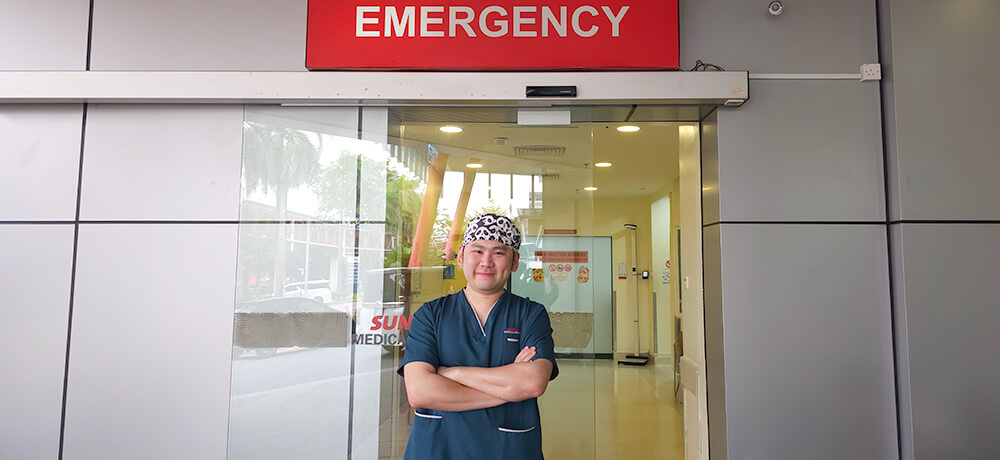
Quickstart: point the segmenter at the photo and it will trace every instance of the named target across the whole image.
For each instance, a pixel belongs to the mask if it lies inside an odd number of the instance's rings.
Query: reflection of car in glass
[[[234,335],[234,359],[249,356],[264,357],[271,356],[282,350],[292,350],[304,347],[321,346],[331,346],[329,342],[338,340],[330,335],[338,336],[348,334],[350,321],[346,314],[311,298],[289,296],[237,303],[235,311],[236,315]],[[337,316],[331,322],[330,315]],[[346,335],[343,339],[346,345]]]
[[[284,291],[286,296],[290,295],[302,297],[307,297],[318,302],[327,303],[331,303],[333,299],[333,291],[330,286],[329,280],[317,280],[315,281],[290,283],[285,286]]]

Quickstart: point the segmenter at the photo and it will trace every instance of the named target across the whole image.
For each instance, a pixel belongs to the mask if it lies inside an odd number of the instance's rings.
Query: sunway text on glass
[[[564,6],[555,9],[551,7],[519,6],[512,7],[511,11],[499,6],[490,6],[478,11],[472,7],[462,6],[409,6],[401,7],[358,6],[356,10],[356,37],[455,37],[461,35],[475,38],[480,33],[487,37],[495,38],[510,35],[514,37],[548,37],[552,35],[566,38],[569,33],[581,37],[593,37],[602,30],[602,25],[610,26],[611,37],[619,37],[621,23],[630,7],[622,6],[616,13],[608,6],[601,6],[600,11],[593,6],[585,5],[570,11]]]

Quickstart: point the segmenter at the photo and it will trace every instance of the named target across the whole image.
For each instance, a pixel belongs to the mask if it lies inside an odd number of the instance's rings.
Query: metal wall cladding
[[[991,58],[990,44],[1000,42],[1000,3],[987,1],[957,3],[945,2],[925,2],[916,7],[897,0],[883,5],[883,30],[892,32],[883,37],[883,74],[885,78],[887,119],[887,151],[889,155],[893,218],[908,220],[1000,220],[1000,183],[995,175],[1000,166],[995,130],[1000,93],[994,90],[996,78],[1000,71],[1000,61]]]
[[[72,225],[0,225],[0,296],[0,318],[0,346],[4,351],[4,378],[0,380],[0,437],[0,458],[56,458],[58,454],[67,332],[69,319],[70,289],[74,229]]]
[[[30,0],[6,0],[2,7],[3,13],[0,17],[0,71],[27,71],[31,70],[48,71],[80,71],[86,69],[90,1],[84,0],[51,0],[43,3]]]
[[[234,281],[236,266],[238,225],[182,224],[85,224],[80,227],[68,391],[66,404],[64,459],[117,458],[226,458],[233,329]]]
[[[164,1],[160,0],[95,0],[94,7],[91,70],[145,70],[230,71],[305,71],[306,0],[279,1],[257,0],[219,0],[208,2],[193,0]]]
[[[0,165],[0,195],[5,196],[0,202],[0,221],[28,221],[71,220],[75,218],[76,209],[83,108],[77,104],[61,105],[0,105]]]
[[[773,17],[767,12],[768,2],[734,2],[727,0],[682,0],[680,7],[680,55],[682,68],[691,68],[698,59],[723,67],[727,70],[746,70],[759,73],[856,73],[861,63],[878,61],[875,4],[869,0],[847,0],[835,2],[816,0],[785,2],[785,11],[781,16]]]
[[[236,220],[239,215],[240,185],[243,133],[243,105],[107,105],[91,104],[88,109],[81,198],[81,218],[85,220]]]
[[[882,221],[885,215],[884,187],[878,88],[877,84],[852,81],[753,81],[752,99],[738,110],[720,109],[718,116],[718,190],[719,216],[722,221]]]
[[[1000,385],[1000,370],[996,355],[1000,342],[995,330],[1000,321],[1000,287],[996,282],[1000,274],[996,261],[1000,256],[1000,224],[901,224],[893,226],[893,252],[904,254],[899,260],[896,286],[897,342],[909,359],[902,361],[901,384],[909,393],[903,400],[903,413],[912,415],[912,437],[904,436],[904,440],[911,440],[915,459],[954,458],[993,458],[1000,450],[1000,441],[996,436],[1000,423],[996,402],[996,390]]]
[[[722,224],[716,238],[706,238],[706,254],[721,254],[719,268],[706,261],[706,287],[720,291],[706,297],[706,320],[711,332],[721,330],[724,346],[724,375],[709,367],[710,410],[717,413],[719,404],[724,404],[727,441],[722,458],[817,459],[866,458],[892,459],[897,457],[896,424],[892,355],[888,262],[884,225],[832,225]],[[718,392],[718,379],[724,379],[724,399]],[[718,347],[717,339],[709,338],[710,351]],[[713,456],[718,446],[713,441]]]

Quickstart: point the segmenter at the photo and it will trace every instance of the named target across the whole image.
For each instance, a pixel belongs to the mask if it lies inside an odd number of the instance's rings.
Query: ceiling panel
[[[433,144],[437,151],[449,154],[448,170],[462,171],[470,158],[478,158],[485,166],[479,171],[485,173],[558,175],[559,189],[574,193],[586,186],[594,185],[598,187],[595,197],[626,197],[647,195],[673,183],[678,174],[678,123],[637,123],[642,129],[636,133],[621,133],[616,130],[617,123],[581,123],[560,127],[524,127],[508,123],[467,123],[448,121],[463,128],[463,132],[455,134],[442,133],[439,129],[442,123],[406,123],[402,126],[400,142],[404,144]],[[610,161],[614,165],[609,168],[594,168],[593,164],[599,161]],[[518,149],[532,151],[527,155],[518,155]]]

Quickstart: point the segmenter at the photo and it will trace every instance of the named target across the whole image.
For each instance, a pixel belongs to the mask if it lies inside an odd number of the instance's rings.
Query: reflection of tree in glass
[[[316,181],[311,187],[319,200],[318,213],[324,219],[354,221],[358,216],[371,215],[380,203],[376,203],[374,197],[362,197],[359,203],[358,195],[364,184],[369,184],[384,180],[381,173],[386,167],[386,161],[367,157],[347,150],[342,150],[333,162],[321,168]],[[361,172],[360,182],[357,182],[359,167]],[[380,201],[383,197],[377,197]]]
[[[478,209],[470,213],[467,213],[463,223],[463,229],[467,226],[469,221],[476,216],[487,213],[492,213],[510,218],[519,229],[520,227],[520,221],[519,216],[511,216],[508,208],[504,208],[497,204],[491,199],[484,205]]]
[[[318,173],[322,138],[318,135],[316,144],[301,130],[273,126],[263,123],[247,121],[244,125],[245,140],[244,155],[244,171],[247,189],[251,193],[259,189],[268,192],[273,190],[277,200],[278,220],[282,222],[287,221],[287,205],[288,191],[311,181]],[[285,282],[285,262],[287,247],[286,225],[278,225],[277,248],[274,261],[274,295],[279,297],[283,294]]]
[[[245,225],[240,225],[239,246],[239,263],[238,272],[239,288],[237,292],[237,303],[262,298],[272,297],[273,280],[264,279],[264,274],[270,273],[274,268],[274,262],[278,248],[276,236],[277,229],[280,225]],[[251,275],[257,277],[251,287],[250,279]]]
[[[340,218],[353,219],[358,215],[369,215],[382,204],[375,199],[385,199],[385,229],[387,241],[395,241],[394,245],[386,248],[385,267],[399,267],[405,265],[411,251],[413,234],[418,220],[423,198],[420,180],[409,177],[387,166],[387,161],[345,151],[341,151],[337,159],[321,170],[319,178],[313,186],[313,190],[319,198],[319,212],[322,217],[335,219]],[[360,167],[361,174],[359,184],[370,184],[376,181],[386,180],[385,197],[361,197],[360,204],[357,199],[358,187],[345,190],[345,184],[349,187],[353,184]],[[381,172],[386,171],[384,180]]]
[[[357,193],[355,185],[358,164],[358,156],[346,150],[340,152],[335,160],[327,166],[321,168],[316,180],[312,185],[312,189],[319,201],[317,213],[321,218],[333,220],[354,220],[357,204]]]
[[[439,210],[433,226],[431,239],[434,241],[434,246],[443,245],[447,238],[450,232],[452,223],[452,217],[442,210]]]
[[[384,263],[384,267],[402,267],[407,265],[412,249],[412,241],[421,210],[423,196],[419,191],[420,181],[406,176],[396,171],[390,169],[387,173],[386,196],[386,236],[395,240],[395,245],[388,248]]]
[[[492,213],[508,217],[520,228],[520,221],[518,216],[511,217],[508,210],[498,205],[491,198],[485,205],[473,211],[466,214],[455,238],[452,257],[455,256],[464,236],[464,232],[467,227],[470,220],[476,216],[487,213]],[[440,211],[435,221],[433,229],[432,238],[433,242],[432,247],[440,251],[443,258],[445,243],[450,233],[453,221],[452,216]]]

